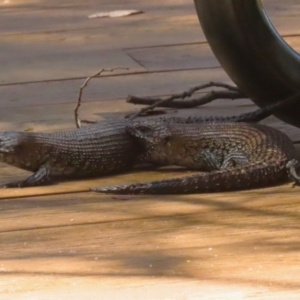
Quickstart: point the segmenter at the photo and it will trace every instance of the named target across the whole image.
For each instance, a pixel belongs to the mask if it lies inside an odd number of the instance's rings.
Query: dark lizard
[[[0,133],[0,161],[4,162],[22,169],[34,172],[32,176],[23,181],[9,183],[3,187],[25,187],[51,184],[53,181],[71,179],[85,178],[106,175],[126,171],[133,167],[136,160],[140,153],[140,149],[138,145],[130,135],[125,130],[128,121],[124,119],[120,119],[101,122],[74,130],[50,133],[16,132],[6,132]]]
[[[6,184],[5,187],[22,187],[44,185],[60,180],[76,179],[100,176],[119,173],[130,170],[135,164],[137,160],[142,161],[139,157],[141,153],[138,145],[128,133],[125,128],[133,122],[126,119],[118,119],[99,122],[82,128],[69,131],[49,133],[17,132],[4,132],[0,133],[0,161],[17,167],[26,170],[34,172],[34,174],[25,180]],[[296,95],[263,109],[259,109],[253,112],[231,117],[165,117],[158,119],[162,122],[166,121],[180,124],[189,123],[199,123],[213,120],[220,121],[230,121],[238,122],[243,121],[252,122],[256,122],[266,117],[283,105],[287,105],[298,99],[300,95]]]
[[[120,194],[180,194],[227,191],[262,187],[272,185],[288,179],[290,174],[298,184],[300,179],[294,170],[298,165],[298,155],[292,142],[285,134],[274,128],[259,124],[224,122],[212,122],[193,124],[158,123],[153,121],[137,123],[128,127],[128,131],[136,137],[145,151],[144,160],[152,163],[164,165],[176,165],[200,171],[206,171],[193,176],[153,182],[129,185],[98,188],[92,190],[98,192]]]

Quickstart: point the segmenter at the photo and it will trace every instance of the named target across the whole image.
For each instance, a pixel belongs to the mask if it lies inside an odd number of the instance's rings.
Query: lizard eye
[[[142,125],[138,127],[138,131],[140,131],[142,133],[147,133],[151,131],[151,128],[145,125]]]
[[[132,135],[136,137],[144,139],[145,138],[152,135],[152,130],[151,126],[145,125],[140,125],[130,127],[132,126],[127,127],[128,132]]]
[[[163,138],[162,141],[163,145],[167,145],[169,143],[170,139],[170,137],[166,136],[168,137]]]

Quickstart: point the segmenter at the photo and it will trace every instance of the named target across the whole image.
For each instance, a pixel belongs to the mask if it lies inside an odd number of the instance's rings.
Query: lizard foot
[[[8,183],[1,186],[0,187],[1,188],[5,189],[12,188],[24,188],[28,187],[45,186],[53,185],[57,182],[52,181],[48,181],[41,184],[35,184],[29,183],[25,180],[26,181],[21,181]]]
[[[296,168],[300,166],[299,160],[293,159],[287,163],[286,168],[288,169],[289,175],[294,181],[294,183],[292,187],[300,186],[300,176],[297,174],[296,169]]]
[[[26,179],[26,180],[9,183],[4,185],[3,188],[20,188],[38,186],[42,186],[55,184],[53,179],[50,175],[50,171],[48,167],[46,166],[41,166],[36,173],[35,173]]]
[[[26,187],[25,181],[16,181],[18,182],[14,182],[8,183],[2,186],[2,188],[21,188]]]

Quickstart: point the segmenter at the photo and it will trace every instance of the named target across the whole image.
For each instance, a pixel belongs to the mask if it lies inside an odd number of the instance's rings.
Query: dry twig
[[[99,77],[103,72],[112,72],[116,70],[128,70],[128,68],[116,67],[118,68],[106,69],[104,68],[95,74],[86,78],[86,79],[80,88],[78,97],[77,104],[74,110],[75,122],[77,128],[80,128],[81,126],[81,122],[88,123],[96,123],[92,121],[84,120],[80,121],[80,119],[78,119],[78,112],[79,108],[81,105],[81,100],[84,88],[88,85],[89,81],[93,78]]]
[[[232,100],[241,98],[246,97],[244,93],[240,92],[230,91],[211,91],[206,94],[200,97],[189,100],[173,100],[172,102],[164,103],[162,98],[146,98],[134,96],[129,95],[126,101],[129,103],[143,105],[152,105],[157,103],[157,107],[161,107],[176,108],[180,109],[185,108],[191,108],[209,103],[217,99],[230,99]],[[160,104],[156,102],[162,103]]]
[[[148,104],[149,106],[143,108],[137,112],[128,116],[132,120],[148,111],[152,110],[157,107],[171,107],[182,108],[193,107],[205,104],[219,98],[236,99],[243,98],[247,96],[237,88],[237,87],[223,83],[215,82],[210,82],[192,88],[182,93],[172,95],[166,99],[156,98],[144,98],[132,96],[128,96],[127,101],[128,103],[141,104]],[[179,99],[183,100],[184,99],[192,96],[195,92],[210,87],[222,87],[228,90],[226,91],[212,91],[200,98],[187,101],[173,101]]]

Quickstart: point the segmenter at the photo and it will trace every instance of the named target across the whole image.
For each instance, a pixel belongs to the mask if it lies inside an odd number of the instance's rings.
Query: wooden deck
[[[298,188],[291,188],[291,184],[278,187],[234,193],[155,197],[137,196],[122,197],[102,196],[87,192],[89,187],[179,176],[177,171],[136,172],[87,181],[67,182],[55,186],[17,190],[0,190],[0,299],[224,299],[300,299],[300,201]],[[108,1],[11,0],[0,2],[0,66],[0,126],[1,130],[40,130],[49,131],[75,127],[73,115],[79,88],[85,78],[103,68],[126,67],[128,71],[120,70],[92,81],[85,91],[80,114],[82,118],[96,120],[119,117],[138,108],[124,102],[127,94],[157,96],[182,91],[194,85],[213,80],[230,82],[211,52],[202,32],[191,0],[131,1],[112,0]],[[265,0],[264,4],[276,28],[296,50],[300,50],[300,4],[294,0]],[[231,101],[221,100],[195,110],[184,110],[181,114],[230,115],[253,110],[255,106],[248,100]],[[119,9],[143,9],[144,14],[118,19],[88,19],[87,15],[102,11]],[[0,184],[27,176],[26,172],[0,164]],[[299,130],[271,117],[264,122],[283,130],[295,140],[299,139]]]

